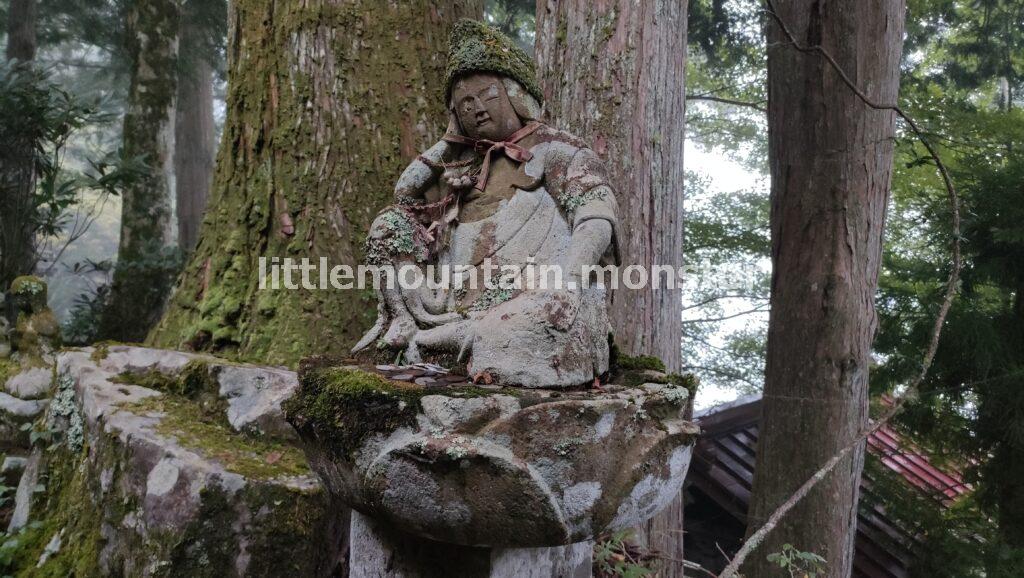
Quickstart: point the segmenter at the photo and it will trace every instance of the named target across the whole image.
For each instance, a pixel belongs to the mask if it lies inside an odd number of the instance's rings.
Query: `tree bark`
[[[36,32],[36,23],[37,9],[36,0],[11,0],[9,5],[8,16],[6,56],[8,60],[16,59],[25,62],[33,60],[37,49]]]
[[[0,143],[0,292],[5,292],[15,277],[32,273],[37,261],[35,232],[30,215],[35,209],[32,199],[36,183],[36,140],[40,135],[29,134],[33,131],[18,131],[14,142]],[[36,48],[36,0],[12,0],[9,7],[8,17],[6,58],[10,61],[17,60],[26,63],[34,59]]]
[[[134,342],[141,341],[159,317],[173,281],[175,248],[169,180],[172,170],[174,123],[174,102],[177,89],[177,54],[181,4],[176,0],[132,0],[126,7],[126,38],[131,74],[123,132],[123,150],[127,157],[141,157],[147,168],[123,193],[118,258],[108,304],[101,323],[100,333],[107,338]]]
[[[618,198],[623,237],[618,239],[623,266],[682,265],[686,34],[687,0],[601,0],[538,0],[536,50],[541,83],[553,123],[587,140],[594,150],[605,159]],[[616,345],[629,355],[655,355],[664,361],[669,371],[679,371],[681,364],[681,290],[621,289],[612,294],[610,312]],[[665,556],[665,577],[682,576],[682,497],[644,527],[645,540]]]
[[[364,0],[312,0],[302,3],[280,0],[237,0],[231,4],[229,27],[227,120],[218,158],[211,198],[196,250],[182,274],[166,315],[150,337],[154,345],[231,353],[266,363],[293,364],[310,353],[344,354],[375,319],[373,291],[258,289],[259,257],[326,258],[331,266],[361,263],[365,233],[378,210],[391,202],[394,184],[405,165],[442,135],[449,121],[441,95],[449,29],[459,17],[482,17],[482,0],[383,2]]]
[[[187,255],[195,248],[213,177],[215,152],[213,106],[213,71],[208,59],[194,50],[196,43],[188,26],[182,30],[182,50],[192,56],[179,69],[175,122],[175,147],[174,151],[176,208],[178,239],[178,246],[183,255]]]
[[[764,397],[748,531],[752,531],[839,449],[851,442],[867,423],[870,347],[878,324],[874,308],[893,159],[895,113],[868,108],[819,54],[798,52],[786,39],[776,23],[768,19],[769,134],[771,187],[772,284]],[[832,2],[821,0],[775,0],[779,15],[800,42],[825,48],[874,102],[896,104],[905,9],[903,0]],[[859,485],[863,463],[863,446],[835,469],[774,530],[745,568],[745,575],[757,578],[778,575],[778,567],[765,560],[768,554],[781,551],[784,543],[827,559],[827,577],[846,577],[851,575]]]

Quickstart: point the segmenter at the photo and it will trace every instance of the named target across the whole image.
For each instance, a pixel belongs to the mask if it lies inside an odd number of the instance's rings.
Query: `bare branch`
[[[683,307],[683,311],[702,307],[718,301],[729,299],[745,299],[755,301],[768,301],[767,297],[763,295],[751,294],[724,294],[720,295],[715,295],[701,301]]]
[[[683,324],[690,324],[703,323],[718,322],[756,313],[761,313],[768,312],[768,303],[766,302],[765,304],[752,309],[743,311],[733,314],[715,318],[687,319],[682,321]]]
[[[773,512],[762,526],[749,536],[719,578],[735,578],[746,559],[763,541],[785,515],[794,507],[849,454],[873,433],[884,426],[903,410],[907,402],[916,397],[921,384],[925,380],[936,354],[944,323],[958,291],[959,277],[962,265],[959,197],[946,167],[931,143],[914,121],[896,105],[883,105],[874,102],[855,84],[828,51],[820,46],[805,46],[800,44],[776,11],[771,0],[765,0],[769,13],[793,47],[801,52],[818,54],[827,60],[831,67],[854,94],[866,105],[873,109],[893,111],[904,121],[924,146],[934,161],[946,188],[952,215],[951,271],[947,280],[945,294],[932,328],[929,344],[922,361],[921,370],[904,392],[895,398],[893,403],[883,415],[831,458],[791,496]]]
[[[706,101],[710,101],[737,106],[751,108],[763,113],[767,114],[767,109],[764,105],[767,101],[750,102],[710,95],[687,95],[685,100]]]

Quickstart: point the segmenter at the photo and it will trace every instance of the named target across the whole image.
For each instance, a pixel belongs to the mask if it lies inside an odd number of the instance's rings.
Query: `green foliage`
[[[528,54],[533,55],[536,29],[535,12],[536,0],[486,0],[485,5],[485,20],[513,40]]]
[[[623,530],[601,538],[594,544],[593,563],[593,570],[596,578],[636,578],[655,575],[657,559],[656,554],[639,546],[632,538],[632,530]]]
[[[25,254],[32,269],[38,259],[51,261],[59,256],[68,243],[81,236],[94,218],[95,204],[82,205],[86,195],[93,195],[100,199],[119,194],[138,174],[137,160],[116,158],[109,155],[98,155],[87,161],[84,169],[70,169],[66,159],[70,142],[80,134],[109,121],[110,117],[100,112],[99,103],[85,103],[52,81],[50,72],[34,66],[0,64],[0,178],[4,192],[3,209],[8,219],[14,218],[25,231],[29,246],[0,247],[0,254],[5,252]],[[12,275],[24,272],[0,271],[0,282],[8,283]],[[17,192],[27,183],[28,193]],[[25,170],[29,170],[30,180],[25,180]]]
[[[910,2],[908,55],[902,90],[907,109],[926,128],[957,183],[962,198],[964,267],[960,295],[949,314],[936,358],[919,398],[900,419],[936,453],[969,465],[967,475],[977,490],[967,505],[957,505],[946,520],[922,517],[927,555],[937,561],[924,567],[919,576],[1010,576],[1001,560],[1019,560],[1024,553],[1024,491],[1024,403],[1019,393],[1024,384],[1024,290],[1024,158],[1017,143],[1024,141],[1024,111],[1020,110],[1022,15],[1019,3],[987,0],[972,3],[935,0]],[[946,193],[922,147],[906,134],[898,140],[887,248],[884,257],[878,304],[880,331],[875,347],[884,363],[874,372],[873,389],[884,392],[908,381],[918,370],[948,271],[948,251],[951,241]],[[985,527],[997,523],[998,533]],[[953,534],[938,528],[957,528]]]
[[[783,545],[782,552],[772,553],[767,556],[768,561],[776,564],[788,573],[791,578],[816,578],[824,574],[826,562],[824,558],[814,553],[801,551],[788,543]]]

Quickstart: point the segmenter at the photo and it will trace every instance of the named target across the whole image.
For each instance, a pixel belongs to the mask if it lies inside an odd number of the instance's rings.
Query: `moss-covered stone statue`
[[[6,296],[7,306],[15,323],[10,337],[14,352],[25,358],[40,358],[51,355],[61,344],[59,321],[47,304],[47,283],[36,276],[21,276],[13,281]]]
[[[531,387],[565,387],[589,383],[608,369],[608,324],[603,287],[579,288],[584,266],[616,261],[617,204],[599,157],[579,139],[540,122],[542,95],[536,82],[533,61],[501,33],[481,23],[467,20],[458,23],[452,34],[445,93],[451,115],[447,135],[406,167],[395,188],[396,204],[380,213],[373,225],[366,245],[370,264],[450,266],[454,288],[380,289],[378,322],[355,347],[356,352],[372,346],[403,350],[407,360],[418,361],[452,353],[467,361],[469,371],[504,385]],[[559,289],[550,276],[548,288],[511,288],[497,284],[515,269],[527,276],[544,266],[560,266],[564,282]],[[493,283],[484,286],[484,266],[493,265]],[[465,288],[474,273],[480,282],[475,290]]]

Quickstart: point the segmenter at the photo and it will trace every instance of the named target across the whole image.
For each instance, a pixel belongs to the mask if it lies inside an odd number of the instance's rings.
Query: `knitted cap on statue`
[[[487,72],[509,77],[517,81],[539,102],[543,102],[543,95],[538,83],[533,59],[510,38],[498,30],[481,22],[462,18],[452,30],[445,79],[445,101],[449,99],[453,84],[459,77],[478,72]]]

